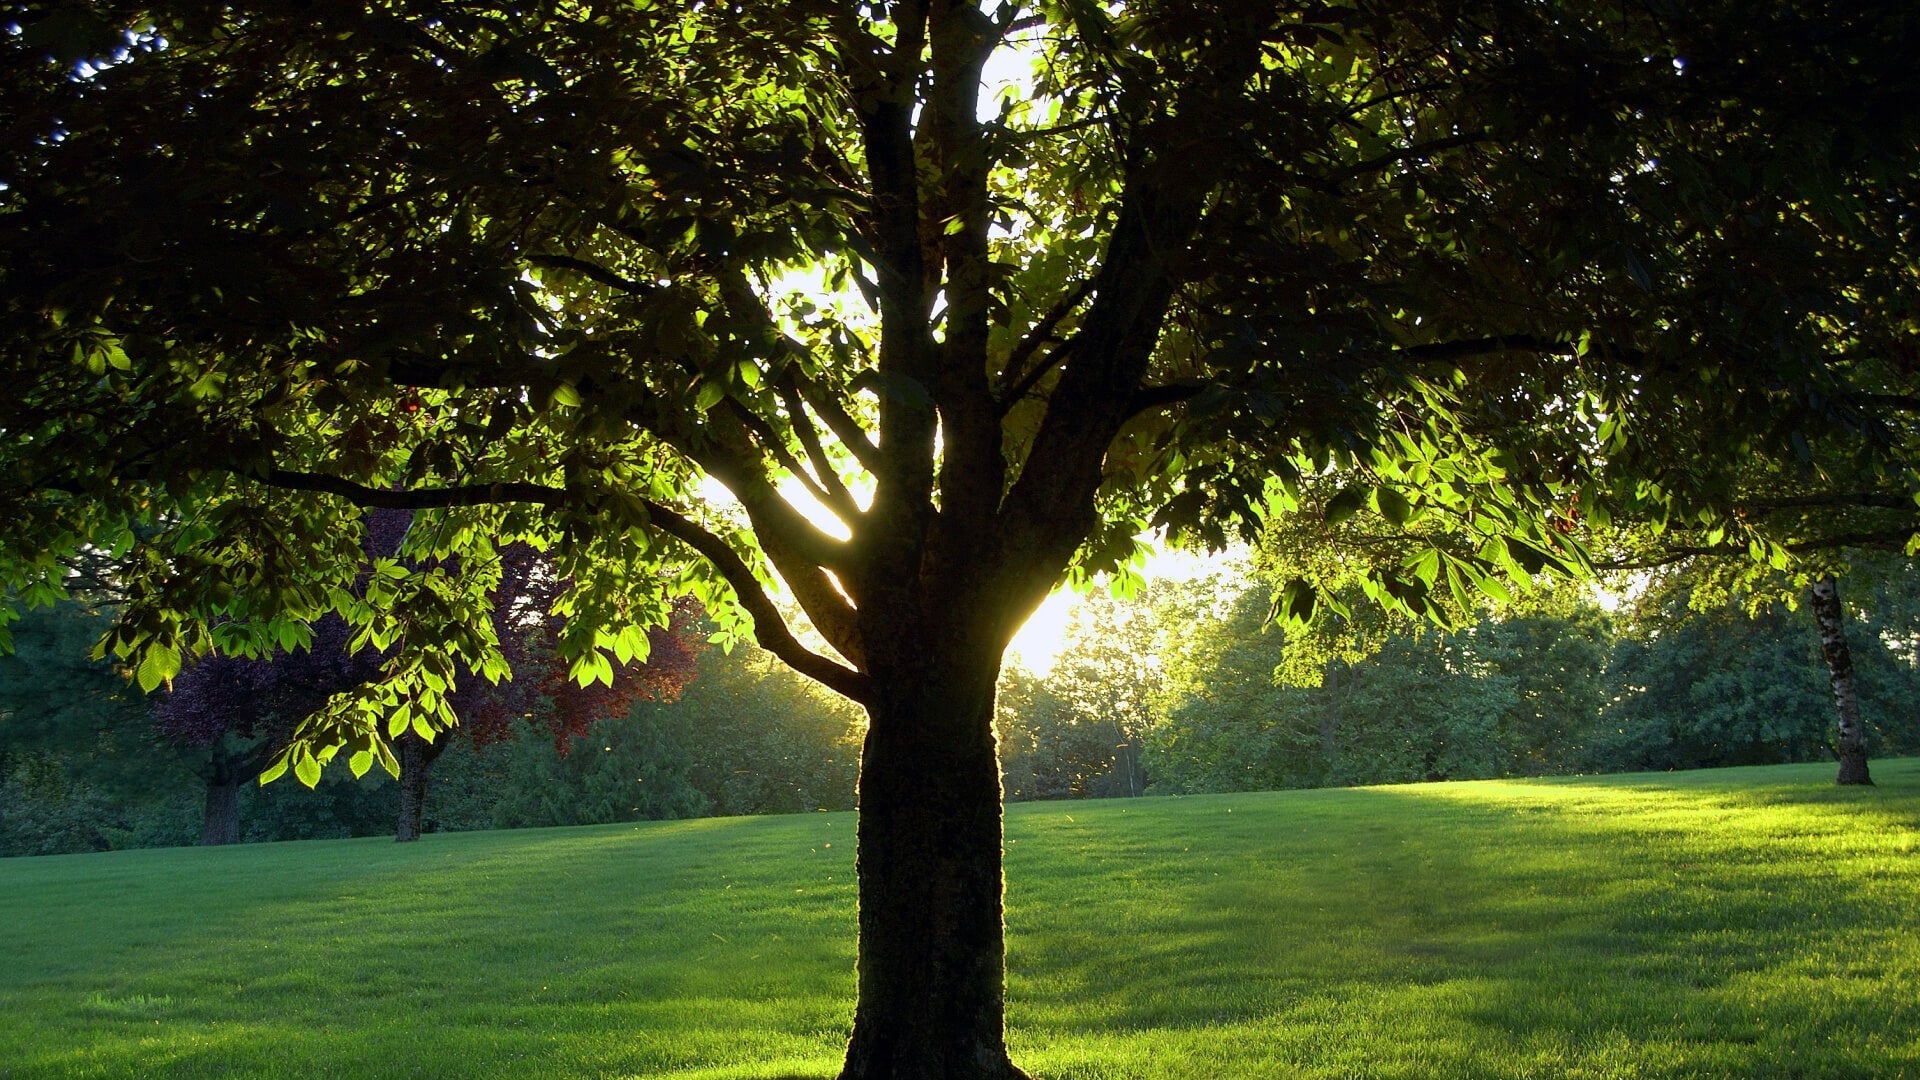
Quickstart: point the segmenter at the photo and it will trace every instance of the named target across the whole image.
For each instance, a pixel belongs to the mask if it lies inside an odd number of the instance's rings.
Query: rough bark
[[[1829,574],[1810,586],[1811,607],[1817,621],[1837,714],[1836,751],[1840,768],[1835,782],[1844,785],[1871,785],[1851,652],[1844,631],[1844,615],[1835,578]]]
[[[859,933],[858,1007],[841,1080],[1012,1080],[1026,1077],[1009,1059],[1004,1040],[1004,972],[1001,785],[991,720],[996,666],[988,659],[968,671],[948,670],[910,681],[896,693],[882,692],[869,707],[871,722],[862,760],[858,846]]]
[[[396,842],[418,841],[424,829],[424,804],[430,770],[445,744],[445,738],[432,744],[410,731],[404,733],[396,740],[400,767],[399,789],[400,797],[396,831]]]
[[[244,781],[223,765],[212,770],[207,782],[202,832],[199,843],[204,846],[232,844],[238,842],[239,810],[239,790]]]

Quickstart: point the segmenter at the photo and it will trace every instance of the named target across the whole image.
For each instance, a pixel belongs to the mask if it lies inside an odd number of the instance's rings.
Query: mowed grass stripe
[[[1044,1078],[1920,1076],[1920,761],[1878,761],[1876,789],[1836,789],[1826,766],[1015,806],[1008,810],[1010,1038],[1022,1063]],[[0,1077],[673,1077],[696,1080],[832,1076],[852,1013],[854,817],[817,815],[430,836],[415,846],[368,839],[0,861]]]

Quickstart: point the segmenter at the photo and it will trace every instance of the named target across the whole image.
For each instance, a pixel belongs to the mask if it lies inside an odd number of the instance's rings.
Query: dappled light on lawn
[[[1920,818],[1920,759],[1876,761],[1877,790],[1835,788],[1825,764],[1628,776],[1014,805],[1007,810],[1010,1040],[1030,1071],[1049,1080],[1395,1076],[1886,1076],[1920,1068],[1920,1013],[1908,991],[1920,978],[1920,868],[1912,823]],[[9,927],[9,963],[0,969],[0,1060],[31,1077],[386,1077],[427,1062],[436,1078],[824,1080],[835,1075],[852,1013],[852,814],[814,814],[427,836],[419,843],[328,841],[0,861],[0,917]]]

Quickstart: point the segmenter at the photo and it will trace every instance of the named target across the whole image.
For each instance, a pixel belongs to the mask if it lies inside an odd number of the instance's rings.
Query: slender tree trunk
[[[240,786],[246,781],[232,765],[227,753],[216,746],[211,756],[206,789],[203,822],[200,844],[206,846],[235,844],[238,840]]]
[[[862,760],[858,844],[859,933],[858,1004],[842,1080],[1016,1080],[1025,1076],[1009,1059],[1004,1040],[1004,966],[1001,787],[992,728],[994,664],[981,671],[958,671],[951,665],[891,694],[884,683],[873,706]]]
[[[1319,733],[1326,779],[1330,783],[1337,774],[1340,754],[1338,731],[1341,709],[1339,678],[1339,661],[1331,658],[1326,662],[1323,683],[1328,704],[1319,714]]]
[[[396,830],[396,842],[418,841],[423,832],[425,798],[430,770],[450,736],[446,734],[431,744],[410,730],[396,739],[400,767],[399,788],[399,809]]]
[[[1817,621],[1838,717],[1836,750],[1839,760],[1838,785],[1871,785],[1851,654],[1844,632],[1844,615],[1835,578],[1828,574],[1811,585],[1811,606]]]

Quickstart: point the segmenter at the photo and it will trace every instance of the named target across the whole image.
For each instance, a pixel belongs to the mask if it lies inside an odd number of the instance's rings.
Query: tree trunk
[[[271,759],[272,743],[263,740],[237,750],[232,739],[224,736],[211,746],[205,774],[207,786],[201,841],[202,846],[233,844],[239,841],[239,794],[243,786],[257,779]]]
[[[445,734],[431,744],[410,730],[396,738],[400,768],[399,787],[399,808],[396,830],[396,842],[417,841],[423,833],[425,797],[430,770],[449,736]]]
[[[1319,735],[1327,782],[1332,782],[1338,770],[1340,754],[1338,734],[1341,708],[1339,680],[1339,661],[1330,658],[1326,662],[1323,682],[1327,703],[1319,717]]]
[[[1015,1080],[1026,1076],[1009,1061],[1004,1038],[1004,954],[1001,787],[992,726],[995,665],[989,660],[982,671],[947,669],[911,680],[913,686],[892,694],[883,682],[872,705],[860,776],[858,845],[859,947],[856,1017],[841,1080]]]
[[[1839,760],[1838,785],[1867,785],[1871,783],[1850,650],[1844,632],[1844,615],[1835,578],[1829,574],[1811,584],[1811,606],[1817,621],[1838,717],[1836,750]]]
[[[209,772],[206,789],[203,825],[200,844],[206,846],[235,844],[238,840],[240,786],[245,782],[227,763],[225,754],[216,749],[214,766]]]

